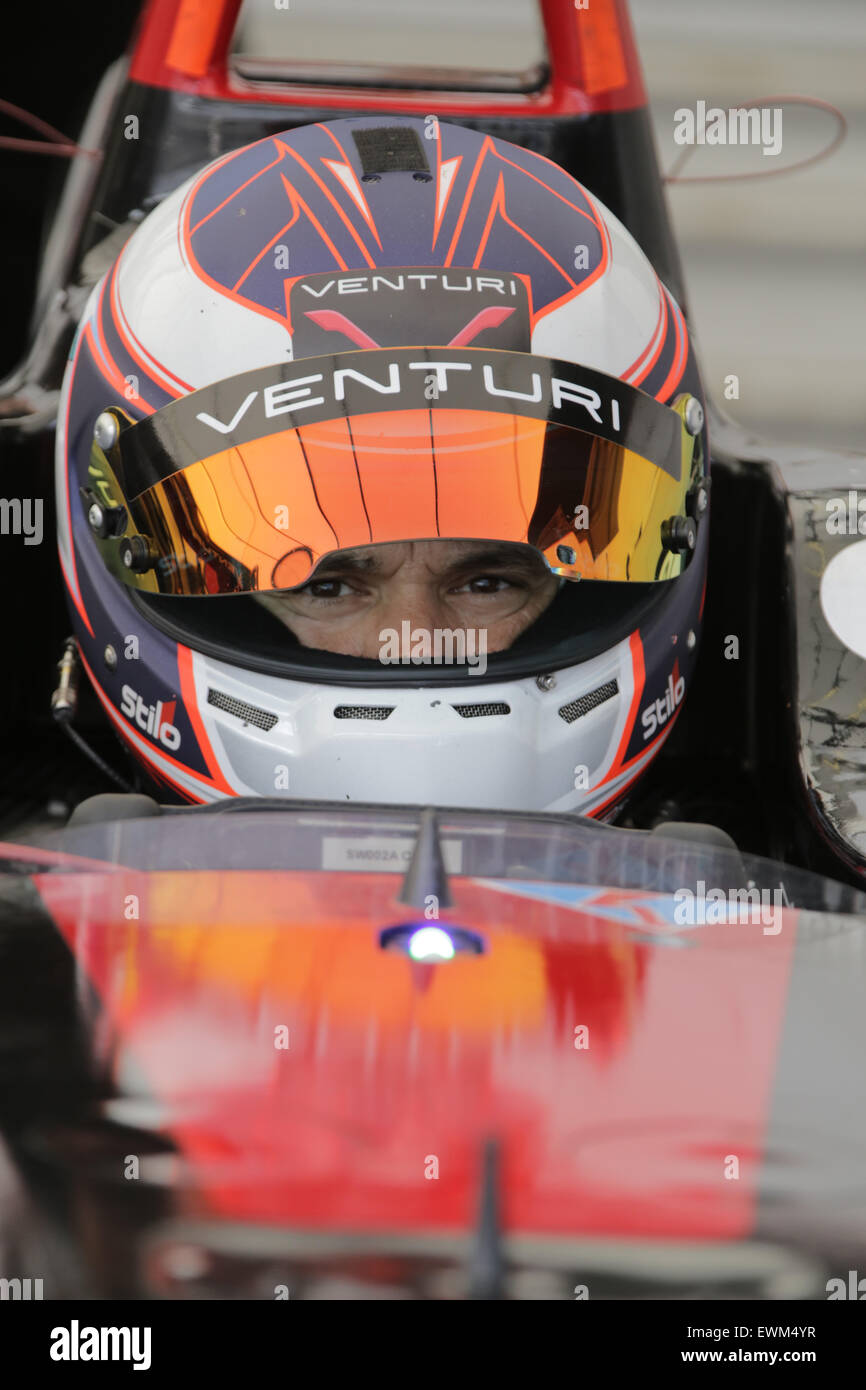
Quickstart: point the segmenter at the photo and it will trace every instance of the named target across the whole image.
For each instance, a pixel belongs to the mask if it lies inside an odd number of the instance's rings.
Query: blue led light
[[[437,926],[425,926],[419,928],[412,933],[408,943],[408,953],[412,959],[418,961],[451,960],[455,954],[455,944],[448,932]]]
[[[485,943],[480,934],[450,922],[431,922],[415,920],[385,928],[379,932],[379,946],[386,951],[397,951],[418,962],[433,963],[447,962],[464,955],[481,956],[485,951]]]

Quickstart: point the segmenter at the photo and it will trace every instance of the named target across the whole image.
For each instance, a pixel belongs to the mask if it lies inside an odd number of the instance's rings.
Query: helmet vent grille
[[[278,716],[271,712],[261,709],[218,690],[208,689],[207,702],[212,706],[236,717],[265,731],[270,731],[278,722]]]
[[[417,132],[412,128],[381,125],[353,130],[352,135],[361,163],[363,175],[375,175],[387,172],[430,172],[430,166]]]
[[[396,707],[352,705],[340,705],[334,708],[334,716],[339,719],[386,720]]]
[[[488,702],[486,703],[458,704],[452,706],[462,718],[472,718],[510,714],[511,710],[509,704],[502,702]]]
[[[568,703],[559,709],[559,714],[566,722],[570,723],[583,716],[615,696],[619,689],[617,680],[615,679],[599,687],[595,690]]]

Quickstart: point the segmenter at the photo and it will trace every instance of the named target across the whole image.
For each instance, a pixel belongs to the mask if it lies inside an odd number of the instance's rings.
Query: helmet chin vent
[[[572,701],[561,707],[558,712],[567,723],[571,723],[618,694],[618,683],[615,679],[599,687],[595,690]]]
[[[501,715],[507,715],[511,713],[511,707],[505,702],[488,702],[486,703],[458,704],[452,706],[462,718],[471,718]]]
[[[351,719],[384,720],[390,716],[395,707],[354,705],[339,705],[334,708],[334,716],[338,719]]]
[[[265,731],[270,731],[278,722],[278,716],[271,712],[261,709],[218,690],[210,688],[207,697],[208,704],[240,719],[247,724],[251,724]]]

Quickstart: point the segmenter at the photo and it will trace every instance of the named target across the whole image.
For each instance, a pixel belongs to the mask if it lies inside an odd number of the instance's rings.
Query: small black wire
[[[71,740],[80,751],[85,754],[104,775],[125,792],[130,793],[134,791],[134,787],[112,768],[86,741],[72,726],[68,720],[57,720],[58,724],[63,728]]]

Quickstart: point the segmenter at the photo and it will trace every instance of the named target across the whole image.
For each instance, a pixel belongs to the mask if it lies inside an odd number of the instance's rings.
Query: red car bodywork
[[[488,1137],[501,1144],[503,1225],[510,1235],[736,1240],[749,1236],[797,915],[786,911],[784,929],[769,936],[756,925],[673,927],[653,894],[594,890],[574,908],[514,885],[455,879],[453,920],[483,936],[486,952],[428,965],[381,949],[379,929],[407,917],[394,898],[400,878],[381,873],[142,872],[37,874],[38,891],[100,999],[106,1019],[94,1033],[134,1061],[161,1113],[159,1127],[184,1156],[186,1214],[327,1230],[467,1230],[476,1215],[479,1152]]]
[[[150,0],[142,15],[130,73],[133,81],[214,98],[305,105],[313,101],[335,108],[428,111],[432,94],[385,88],[353,89],[337,86],[248,82],[232,74],[226,60],[242,0]],[[585,8],[578,8],[568,0],[540,0],[550,57],[550,77],[543,90],[515,98],[500,95],[435,92],[435,112],[442,116],[490,112],[538,117],[633,109],[645,104],[646,99],[625,0],[595,0]]]

